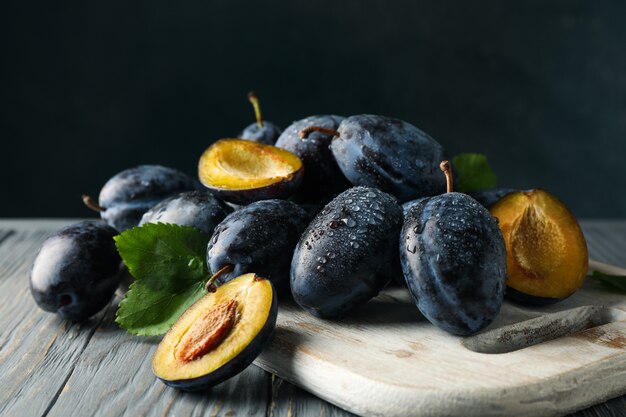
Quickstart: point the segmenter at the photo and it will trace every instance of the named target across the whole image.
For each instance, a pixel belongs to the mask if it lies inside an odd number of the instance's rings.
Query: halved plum
[[[303,175],[303,164],[298,156],[286,150],[273,146],[240,139],[227,138],[219,140],[210,146],[202,155],[199,162],[198,172],[201,183],[220,198],[231,203],[240,204],[248,204],[256,201],[268,199],[285,199],[291,196],[301,183]]]
[[[563,299],[569,296],[582,286],[588,267],[588,253],[585,238],[575,217],[560,200],[542,189],[514,192],[505,196],[492,206],[490,211],[498,220],[506,244],[507,256],[507,297],[519,302],[533,304],[549,304]]]
[[[178,320],[163,338],[153,355],[152,368],[155,375],[168,386],[187,391],[196,391],[203,390],[220,383],[244,370],[258,356],[269,341],[275,327],[277,312],[277,298],[271,282],[254,274],[250,273],[238,277],[222,285],[193,304]]]

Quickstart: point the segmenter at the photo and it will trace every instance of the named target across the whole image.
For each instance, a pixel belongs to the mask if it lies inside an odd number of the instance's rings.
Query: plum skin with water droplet
[[[153,207],[144,214],[139,224],[140,226],[149,223],[168,223],[194,227],[211,236],[215,228],[233,209],[207,191],[188,191],[168,198],[162,201]]]
[[[74,224],[61,229],[45,240],[34,262],[30,277],[30,290],[38,306],[44,310],[56,313],[66,320],[81,321],[90,317],[102,309],[111,299],[123,276],[120,270],[121,259],[116,249],[113,238],[118,232],[103,221],[90,220]]]
[[[175,169],[158,165],[140,165],[122,171],[109,179],[102,188],[99,197],[99,205],[106,209],[99,214],[103,219],[120,233],[128,229],[138,225],[144,213],[164,199],[178,193],[201,188],[200,184],[182,172]]]
[[[259,143],[270,145],[274,145],[279,136],[281,135],[282,131],[279,127],[272,123],[264,120],[262,127],[259,127],[257,121],[247,126],[238,136],[239,138]]]
[[[271,281],[279,295],[289,294],[289,272],[291,256],[300,236],[306,227],[310,217],[306,211],[293,202],[275,199],[258,201],[241,208],[228,215],[215,229],[207,247],[207,264],[213,273],[228,264],[234,265],[232,271],[225,273],[217,279],[221,284],[245,273],[255,273]]]
[[[342,316],[357,305],[373,298],[396,275],[401,275],[396,244],[402,221],[402,211],[394,197],[377,189],[366,187],[353,187],[343,192],[334,199],[316,216],[302,236],[295,250],[291,265],[291,289],[294,300],[303,308],[313,315],[324,318],[330,318]],[[360,210],[354,210],[355,205],[359,206]],[[350,199],[354,201],[350,204],[346,202]],[[366,229],[366,233],[359,232]]]
[[[399,241],[401,266],[408,288],[420,312],[431,322],[440,328],[452,334],[464,336],[473,334],[489,325],[495,318],[500,310],[504,295],[506,278],[506,254],[504,240],[495,219],[483,206],[466,194],[453,192],[422,200],[412,207],[406,214]]]
[[[333,139],[330,148],[343,174],[353,184],[374,187],[393,195],[403,202],[426,196],[433,196],[444,192],[446,188],[445,179],[440,172],[439,163],[446,158],[442,146],[430,136],[416,127],[401,120],[383,116],[366,114],[351,116],[343,120],[337,129],[340,135]]]
[[[306,139],[300,138],[300,133],[305,127],[314,126],[335,130],[344,118],[336,115],[315,115],[295,122],[288,126],[278,139],[275,146],[285,149],[294,153],[302,160],[304,167],[304,176],[300,186],[293,195],[294,201],[310,203],[327,202],[333,196],[350,187],[350,184],[341,171],[329,147],[334,136],[320,132],[312,132]]]

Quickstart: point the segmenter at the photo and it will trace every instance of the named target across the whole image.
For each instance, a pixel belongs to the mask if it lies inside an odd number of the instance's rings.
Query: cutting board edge
[[[330,366],[337,368],[336,377],[330,381],[315,370],[316,366],[314,358],[297,358],[304,363],[309,360],[309,366],[300,366],[298,372],[276,364],[280,357],[272,358],[272,350],[267,350],[253,363],[261,368],[282,378],[347,411],[366,417],[431,417],[445,415],[459,415],[483,417],[507,415],[513,417],[528,417],[537,415],[559,417],[626,394],[626,353],[617,354],[575,370],[525,386],[509,387],[503,390],[446,391],[438,392],[421,390],[409,387],[393,386],[369,379],[338,366],[325,363],[326,370]],[[595,376],[603,375],[601,383]]]

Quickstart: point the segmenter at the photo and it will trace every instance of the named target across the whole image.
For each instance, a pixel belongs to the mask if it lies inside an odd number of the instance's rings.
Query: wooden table
[[[84,324],[71,324],[37,308],[28,289],[28,273],[37,251],[46,235],[73,220],[0,220],[0,416],[260,416],[348,416],[352,415],[254,366],[250,367],[240,375],[202,394],[183,393],[167,387],[155,379],[150,368],[151,356],[158,339],[146,339],[132,336],[119,329],[114,320],[116,306],[114,301],[102,312]],[[626,221],[585,221],[582,225],[587,237],[591,258],[626,268]],[[626,416],[626,395],[578,412],[572,416]]]

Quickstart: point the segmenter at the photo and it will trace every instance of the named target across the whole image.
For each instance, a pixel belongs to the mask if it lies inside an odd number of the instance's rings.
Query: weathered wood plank
[[[272,396],[270,405],[267,413],[268,417],[318,416],[319,417],[351,417],[355,415],[321,399],[276,376],[272,375]]]
[[[583,221],[581,225],[587,241],[590,258],[603,262],[626,268],[626,221],[597,221]]]
[[[49,417],[64,417],[70,409],[77,415],[86,416],[181,416],[265,416],[268,403],[269,375],[256,367],[250,367],[238,376],[215,387],[210,391],[199,393],[184,393],[168,387],[156,379],[151,370],[151,358],[158,338],[146,339],[130,335],[119,328],[114,321],[115,309],[114,305],[108,309],[104,319],[97,328],[88,346],[84,350],[58,399],[50,410]]]
[[[28,287],[28,275],[32,261],[41,243],[49,232],[44,230],[23,232],[18,230],[7,238],[0,246],[0,292],[2,299],[0,306],[0,388],[0,415],[15,416],[45,415],[74,369],[76,361],[86,346],[102,316],[98,316],[83,325],[72,325],[51,314],[44,313],[36,307]]]

